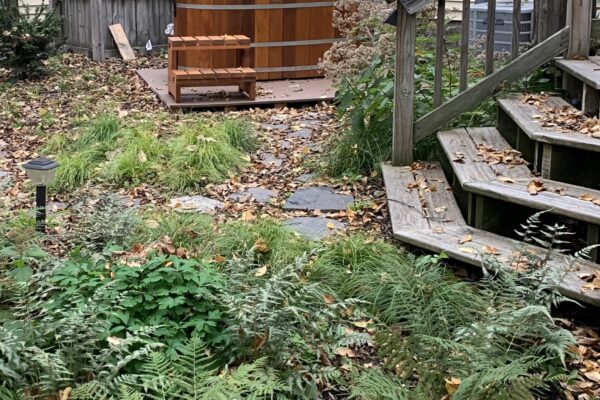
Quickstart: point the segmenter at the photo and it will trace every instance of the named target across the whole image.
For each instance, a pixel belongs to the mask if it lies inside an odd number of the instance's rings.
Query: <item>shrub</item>
[[[169,144],[170,157],[169,168],[161,178],[163,185],[175,191],[183,191],[210,183],[220,182],[241,169],[247,162],[241,152],[231,145],[229,137],[219,127],[209,127],[205,121],[199,121],[192,125],[184,127],[181,131],[179,136],[171,140]]]
[[[39,6],[31,16],[20,12],[16,1],[10,0],[0,0],[0,7],[2,11],[0,17],[0,67],[11,69],[14,76],[20,79],[26,79],[38,77],[44,74],[45,70],[44,62],[55,49],[55,40],[61,33],[60,19],[55,15],[54,10],[49,11],[46,6]]]
[[[148,326],[158,326],[154,336],[169,347],[167,355],[176,356],[175,349],[181,348],[187,338],[196,335],[210,345],[222,345],[226,340],[223,330],[223,318],[221,307],[212,300],[216,289],[223,287],[223,278],[208,264],[203,264],[194,260],[186,260],[173,256],[152,256],[141,265],[134,261],[110,260],[95,256],[89,257],[76,254],[61,264],[53,273],[50,280],[59,290],[49,304],[50,312],[56,307],[61,307],[73,298],[84,299],[94,297],[96,302],[112,312],[108,318],[111,335],[122,335],[128,330],[135,330]],[[120,305],[117,309],[112,308],[113,303]]]
[[[337,349],[363,345],[370,342],[368,335],[354,332],[350,327],[351,320],[358,320],[360,314],[355,310],[356,302],[350,299],[341,301],[319,284],[308,282],[302,273],[307,258],[299,258],[295,263],[276,269],[254,264],[251,255],[237,261],[230,261],[223,270],[229,277],[228,291],[222,291],[218,298],[232,320],[228,329],[233,338],[233,348],[238,356],[254,358],[267,357],[269,364],[279,370],[294,398],[310,399],[317,398],[319,389],[333,386],[342,380],[340,371],[334,364]]]

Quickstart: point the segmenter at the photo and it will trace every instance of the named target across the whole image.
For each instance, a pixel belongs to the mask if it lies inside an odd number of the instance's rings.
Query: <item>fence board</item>
[[[150,39],[154,48],[167,45],[167,36],[164,32],[167,25],[173,21],[174,5],[172,0],[102,0],[98,10],[92,8],[91,0],[63,0],[61,9],[64,34],[68,46],[79,52],[86,52],[92,55],[93,42],[92,37],[93,27],[97,27],[100,31],[100,38],[95,37],[95,42],[103,42],[103,50],[94,53],[94,59],[101,60],[100,53],[107,57],[117,54],[117,47],[108,28],[108,25],[121,24],[132,47],[136,49],[144,49],[147,42]]]

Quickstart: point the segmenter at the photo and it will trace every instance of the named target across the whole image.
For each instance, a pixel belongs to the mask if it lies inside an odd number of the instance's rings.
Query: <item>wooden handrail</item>
[[[570,38],[570,27],[566,27],[521,55],[509,64],[488,76],[473,86],[419,119],[413,125],[414,142],[418,142],[433,133],[459,115],[470,110],[487,98],[492,96],[504,86],[532,71],[563,53],[568,49]]]

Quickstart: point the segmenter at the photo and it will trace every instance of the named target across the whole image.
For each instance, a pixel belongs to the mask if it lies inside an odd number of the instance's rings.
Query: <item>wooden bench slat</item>
[[[182,45],[185,46],[196,46],[196,40],[194,37],[190,36],[184,36],[186,37],[182,37],[183,42]]]
[[[241,67],[240,69],[242,72],[244,77],[251,78],[256,77],[257,75],[256,71],[254,69],[246,67]]]
[[[229,78],[230,76],[230,74],[228,70],[224,68],[215,68],[213,70],[216,75],[216,77],[217,79],[222,78]]]
[[[224,43],[227,45],[236,45],[238,44],[238,40],[235,36],[229,35],[225,35],[224,38]]]
[[[241,69],[237,68],[225,68],[231,78],[242,78],[243,76],[243,72]]]
[[[207,68],[199,68],[203,75],[206,79],[214,79],[218,76],[217,75],[213,69]]]
[[[250,38],[244,35],[234,35],[240,45],[250,44],[251,43]]]
[[[208,37],[213,45],[220,45],[225,44],[225,38],[222,36],[208,36]]]
[[[209,37],[205,36],[195,36],[194,38],[196,39],[196,43],[198,46],[202,46],[211,45],[212,43]]]

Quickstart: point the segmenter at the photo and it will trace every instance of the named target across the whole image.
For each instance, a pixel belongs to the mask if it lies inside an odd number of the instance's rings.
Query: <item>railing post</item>
[[[567,11],[567,23],[570,27],[570,34],[569,47],[567,53],[567,58],[571,59],[588,58],[590,50],[592,7],[592,0],[569,0]]]
[[[415,52],[416,42],[416,15],[410,15],[402,4],[400,0],[397,0],[398,14],[397,32],[394,112],[392,162],[394,166],[411,164],[413,160],[413,117],[414,95]]]

